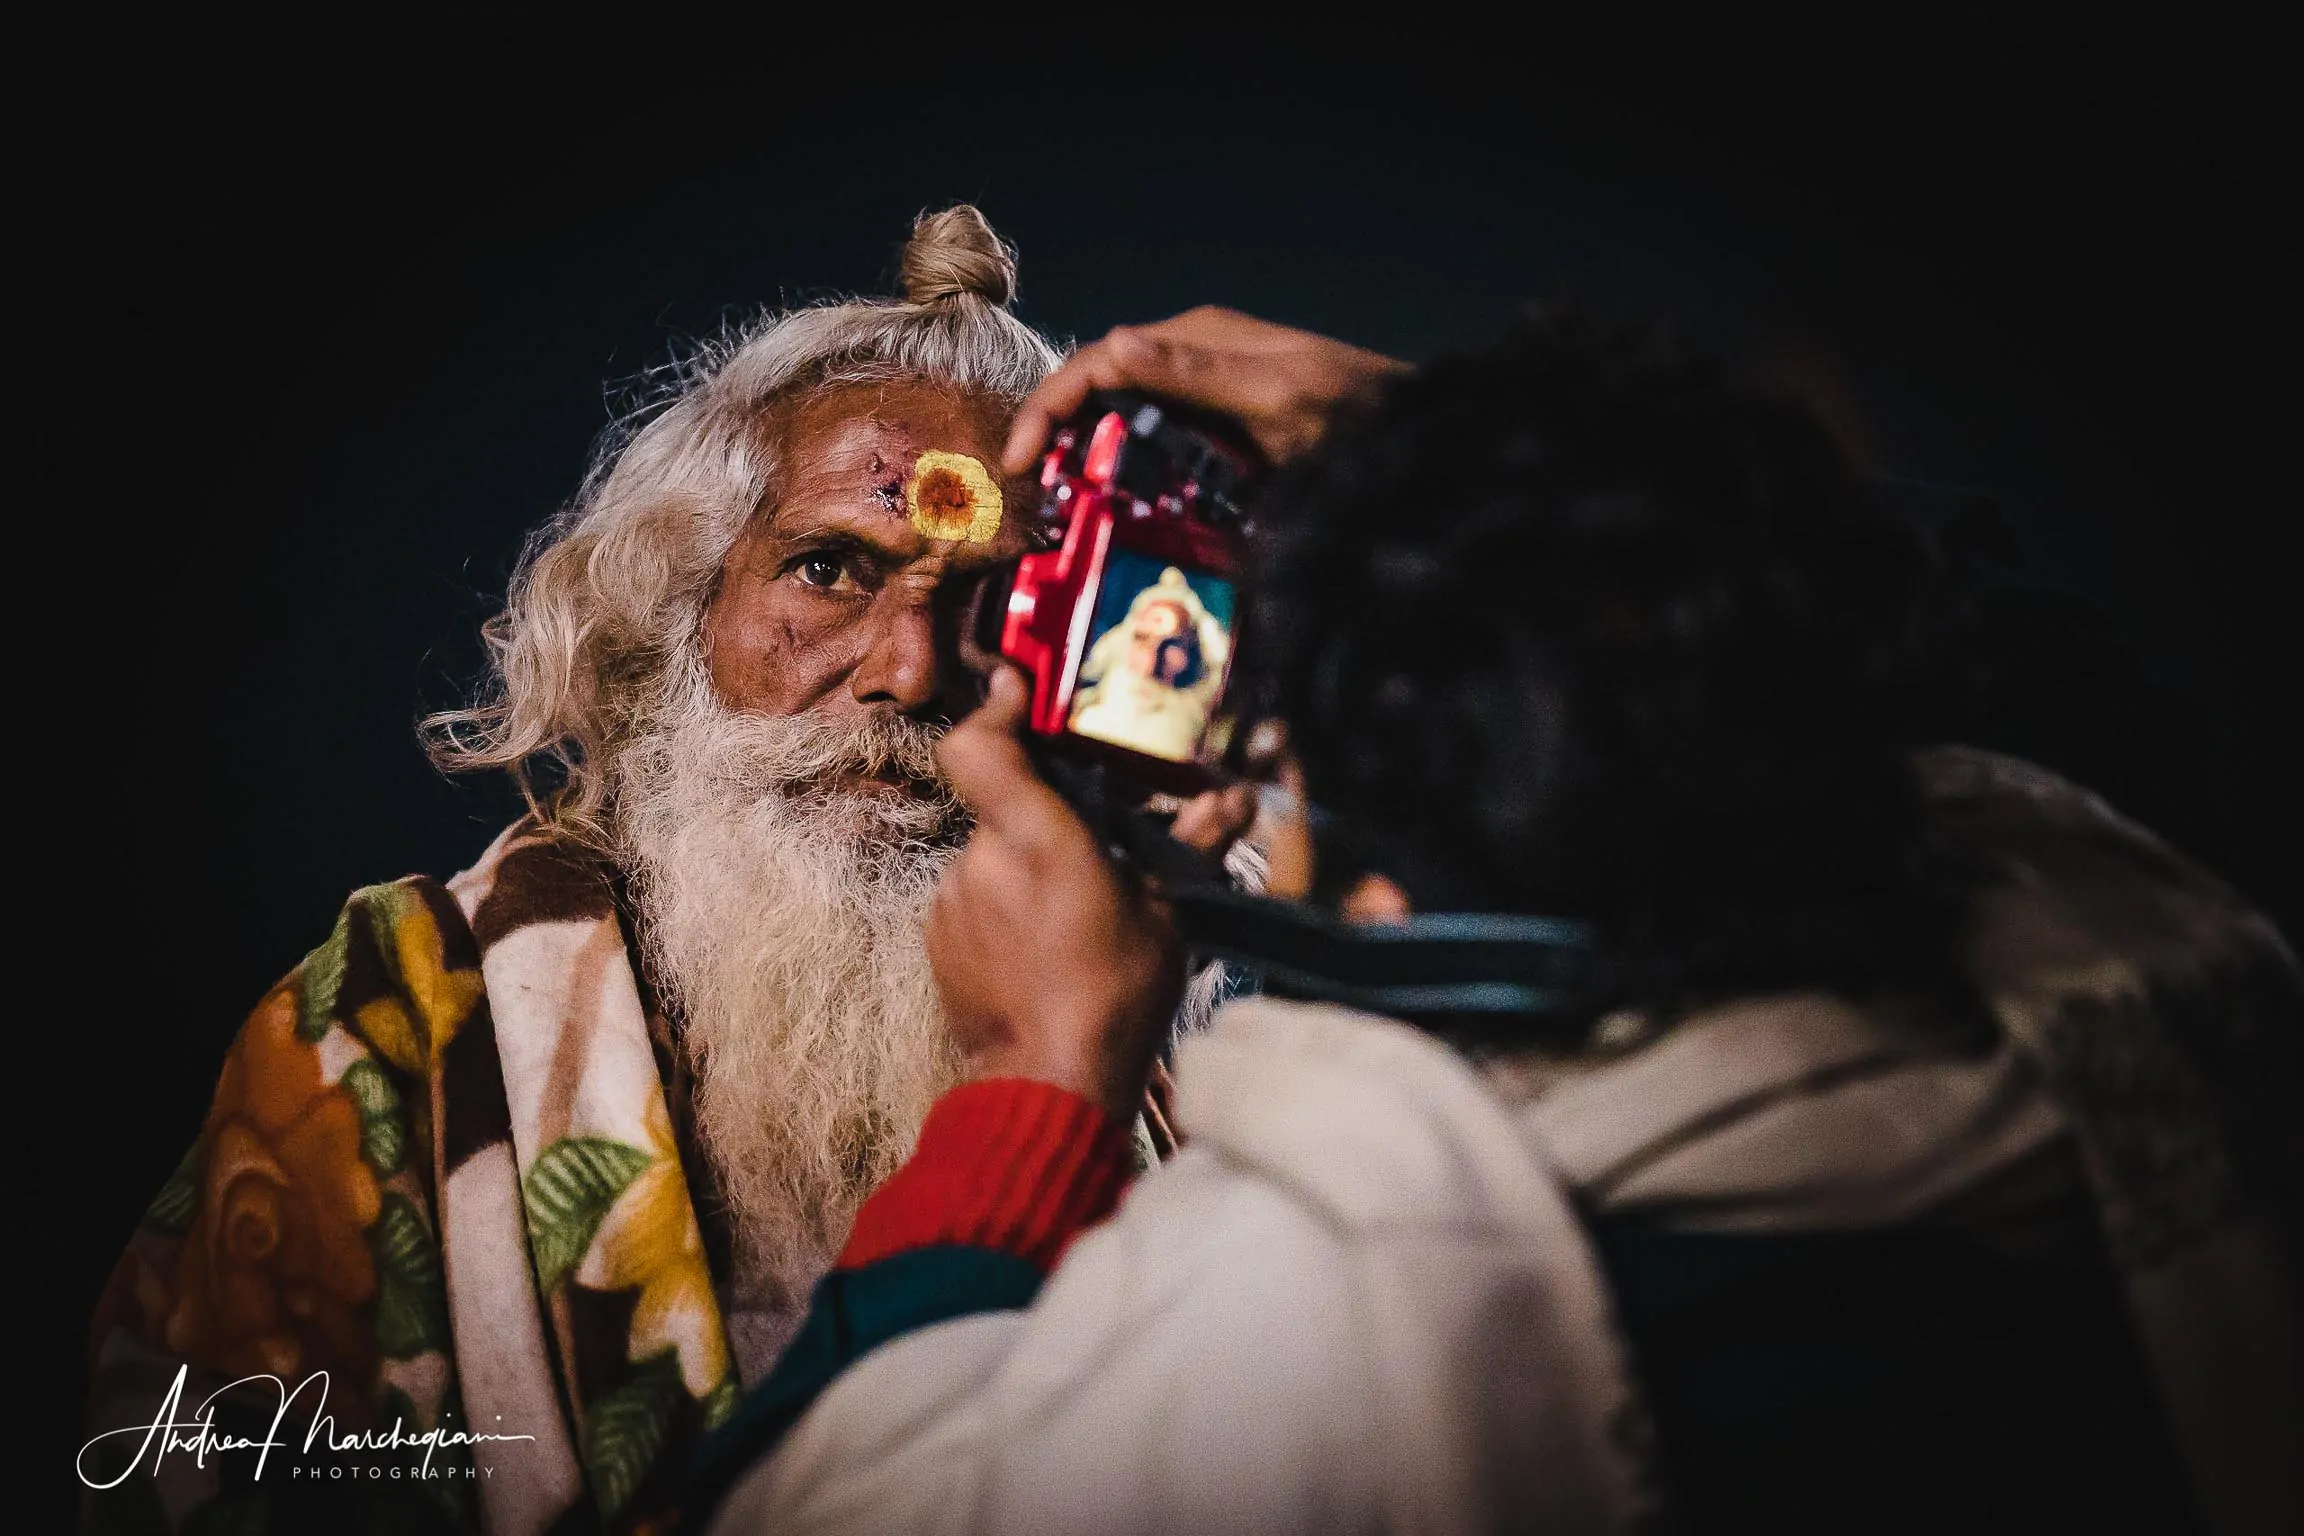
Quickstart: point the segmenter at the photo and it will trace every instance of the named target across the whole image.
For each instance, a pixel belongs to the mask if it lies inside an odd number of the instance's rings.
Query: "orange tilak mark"
[[[998,533],[1004,504],[1000,488],[981,463],[968,455],[932,450],[921,453],[906,491],[907,510],[914,527],[925,536],[934,539],[975,543],[990,542]]]
[[[974,498],[965,483],[949,470],[938,469],[922,477],[917,494],[923,517],[941,526],[964,524],[972,519]]]

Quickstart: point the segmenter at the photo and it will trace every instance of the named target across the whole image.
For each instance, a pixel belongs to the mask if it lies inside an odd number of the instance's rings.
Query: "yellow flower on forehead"
[[[906,507],[913,526],[927,538],[975,543],[990,542],[999,532],[1003,510],[1002,491],[981,462],[968,455],[930,449],[920,454],[906,488]]]

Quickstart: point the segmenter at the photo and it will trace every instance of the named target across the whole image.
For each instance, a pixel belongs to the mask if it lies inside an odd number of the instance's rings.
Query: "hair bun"
[[[932,304],[972,295],[1004,309],[1015,296],[1017,268],[1015,251],[1000,238],[974,205],[960,204],[939,212],[921,214],[901,255],[900,275],[906,299],[915,304]]]

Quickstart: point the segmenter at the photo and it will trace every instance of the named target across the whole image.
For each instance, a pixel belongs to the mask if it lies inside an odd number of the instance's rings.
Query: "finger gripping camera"
[[[1140,395],[1114,392],[1092,396],[1082,411],[1056,431],[1042,465],[1041,529],[1055,547],[1024,556],[989,581],[976,612],[974,644],[1020,667],[1032,681],[1029,728],[1050,752],[1105,765],[1143,789],[1188,795],[1212,784],[1235,722],[1225,697],[1237,660],[1240,625],[1238,577],[1250,524],[1241,504],[1265,469],[1245,437],[1227,423]]]

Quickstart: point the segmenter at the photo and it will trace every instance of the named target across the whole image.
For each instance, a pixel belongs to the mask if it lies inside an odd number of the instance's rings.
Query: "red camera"
[[[1259,455],[1230,425],[1138,394],[1100,394],[1056,433],[1043,462],[1041,520],[1057,547],[1024,556],[989,583],[977,613],[975,642],[1022,668],[1032,680],[1031,730],[1067,755],[1105,763],[1147,789],[1188,795],[1211,784],[1235,723],[1225,698],[1237,660],[1240,625],[1238,574],[1249,523],[1239,504],[1264,469]]]

